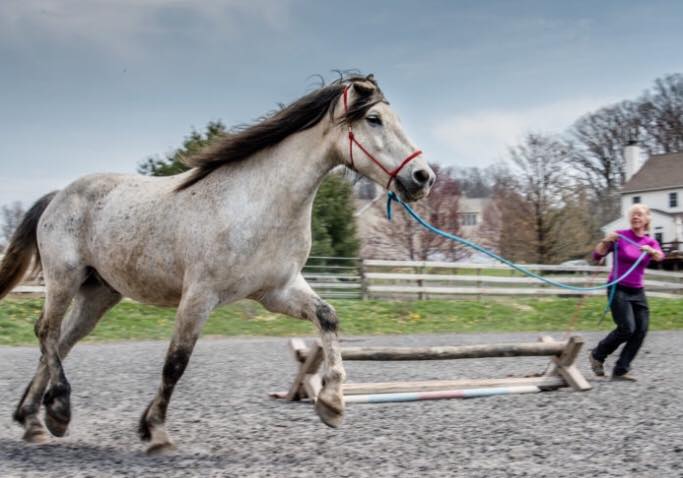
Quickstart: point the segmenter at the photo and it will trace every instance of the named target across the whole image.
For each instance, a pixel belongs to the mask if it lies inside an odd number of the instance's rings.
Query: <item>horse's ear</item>
[[[366,97],[371,95],[377,91],[377,87],[373,83],[369,81],[359,81],[352,84],[354,90],[359,96]]]

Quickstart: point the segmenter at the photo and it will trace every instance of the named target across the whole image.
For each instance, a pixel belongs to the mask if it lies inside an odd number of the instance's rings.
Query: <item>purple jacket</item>
[[[635,262],[642,253],[639,248],[627,241],[620,239],[618,241],[618,249],[617,272],[616,277],[613,269],[609,276],[608,283],[624,274]],[[621,285],[634,288],[642,288],[644,285],[644,277],[645,269],[650,260],[650,256],[646,256],[640,263],[636,269],[619,283]],[[641,245],[647,245],[657,250],[661,251],[661,247],[656,240],[648,236],[638,237],[631,229],[625,230],[618,230],[617,233],[626,237]],[[596,261],[600,260],[603,256],[594,251],[592,256]],[[612,253],[613,247],[610,251]]]

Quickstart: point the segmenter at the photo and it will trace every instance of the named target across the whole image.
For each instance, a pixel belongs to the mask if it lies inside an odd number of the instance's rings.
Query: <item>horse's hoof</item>
[[[147,448],[146,453],[149,456],[159,456],[173,454],[177,449],[173,443],[169,442],[164,442],[160,443],[153,444]]]
[[[40,428],[35,428],[26,430],[22,438],[27,443],[40,445],[46,443],[50,440],[50,436],[44,429]]]
[[[43,398],[43,403],[45,406],[45,417],[44,421],[47,428],[52,435],[58,437],[62,437],[66,434],[71,417],[70,396],[69,397],[70,389],[68,383],[57,386],[54,386],[49,389]]]
[[[69,419],[65,420],[64,418],[55,416],[48,412],[46,412],[45,417],[45,425],[51,434],[56,437],[62,437],[66,435],[68,429],[69,423]]]
[[[343,423],[344,409],[343,401],[337,399],[333,404],[319,396],[315,403],[315,411],[323,423],[333,428],[337,428]]]

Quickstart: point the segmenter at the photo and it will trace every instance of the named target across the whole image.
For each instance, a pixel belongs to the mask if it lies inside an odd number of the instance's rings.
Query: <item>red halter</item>
[[[389,175],[389,180],[385,189],[389,189],[390,184],[402,169],[405,166],[411,161],[423,153],[419,149],[412,153],[403,160],[398,167],[392,170],[388,169],[369,152],[356,140],[351,128],[350,123],[348,132],[349,142],[349,152],[351,167],[355,169],[353,157],[353,145],[356,144],[365,155],[382,169],[386,173]],[[348,86],[344,88],[343,96],[343,100],[345,111],[345,113],[348,113],[348,91],[350,87]]]

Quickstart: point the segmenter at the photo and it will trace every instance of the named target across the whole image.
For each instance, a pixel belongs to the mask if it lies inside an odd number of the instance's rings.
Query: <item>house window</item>
[[[639,196],[634,196],[632,199],[632,203],[635,204],[641,203],[641,197]]]
[[[660,232],[655,232],[655,240],[661,245],[663,241],[663,234]]]
[[[677,192],[671,192],[673,193],[669,193],[669,207],[674,208],[678,207],[678,199]]]
[[[460,216],[460,224],[464,226],[476,226],[477,224],[477,213],[461,213]]]

